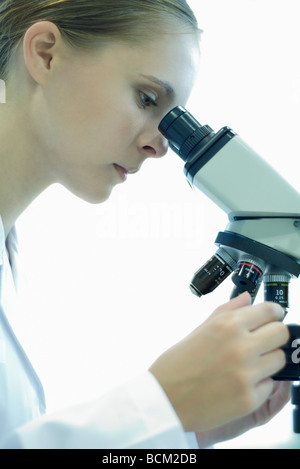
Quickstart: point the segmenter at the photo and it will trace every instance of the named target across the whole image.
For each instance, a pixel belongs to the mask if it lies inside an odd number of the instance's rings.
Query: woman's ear
[[[62,43],[62,37],[60,31],[54,23],[47,21],[41,21],[31,26],[27,31],[24,37],[23,46],[24,59],[27,70],[34,81],[39,84],[45,84],[52,69],[53,65],[53,61]]]

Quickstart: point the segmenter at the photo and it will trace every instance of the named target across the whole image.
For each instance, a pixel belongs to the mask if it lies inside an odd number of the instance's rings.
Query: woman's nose
[[[143,154],[144,156],[148,157],[157,158],[162,157],[167,153],[168,149],[168,140],[159,133],[155,136],[156,137],[146,139],[142,142],[140,146],[140,150]]]

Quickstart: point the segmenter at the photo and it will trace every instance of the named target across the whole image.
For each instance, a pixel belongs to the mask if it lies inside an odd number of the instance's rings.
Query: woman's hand
[[[276,381],[271,396],[254,412],[242,418],[207,432],[200,432],[196,433],[198,443],[200,448],[206,448],[220,442],[235,438],[241,435],[247,431],[254,428],[265,424],[281,411],[290,399],[290,387],[291,383],[286,381],[282,382]]]
[[[246,293],[221,306],[199,327],[183,340],[163,354],[152,366],[150,370],[158,380],[168,396],[186,431],[205,432],[222,427],[227,424],[236,425],[248,429],[264,416],[271,416],[274,410],[279,404],[275,393],[268,404],[269,398],[275,390],[274,382],[270,377],[281,369],[285,364],[285,356],[280,347],[287,342],[289,335],[288,328],[282,324],[283,314],[281,307],[273,303],[267,303],[251,306],[250,296]]]

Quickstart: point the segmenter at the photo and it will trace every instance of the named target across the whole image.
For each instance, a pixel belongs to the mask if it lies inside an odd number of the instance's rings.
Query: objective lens
[[[261,260],[253,256],[246,256],[239,260],[237,268],[232,278],[232,280],[235,285],[235,287],[232,294],[232,298],[239,295],[244,292],[248,291],[252,297],[252,301],[254,301],[262,281],[263,271],[265,267],[265,263]]]
[[[190,285],[190,288],[193,293],[198,296],[201,296],[211,292],[221,284],[233,271],[236,265],[236,261],[222,248],[220,248],[215,255],[210,258],[196,273]]]
[[[289,308],[289,297],[288,293],[290,277],[288,274],[269,274],[264,276],[264,297],[265,301],[269,301],[277,303],[281,305],[285,309]]]
[[[239,261],[237,269],[232,278],[233,283],[239,288],[243,291],[243,289],[249,291],[253,290],[257,285],[260,279],[263,274],[263,262],[253,258],[254,257],[246,257]]]
[[[256,287],[251,290],[249,290],[245,287],[237,286],[234,287],[231,294],[230,299],[232,299],[238,296],[247,290],[251,297],[251,303],[253,304],[255,300],[260,287],[262,282],[260,279],[257,283]]]

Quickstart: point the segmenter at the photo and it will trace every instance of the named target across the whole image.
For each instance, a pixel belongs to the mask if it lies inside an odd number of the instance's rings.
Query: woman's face
[[[35,138],[46,158],[46,165],[56,181],[61,183],[78,196],[92,203],[102,202],[108,198],[114,185],[125,181],[127,174],[137,172],[146,158],[163,156],[167,150],[167,142],[158,131],[158,124],[165,114],[176,105],[185,105],[192,88],[196,72],[199,52],[196,37],[191,34],[174,35],[162,35],[145,44],[133,45],[112,42],[99,51],[84,54],[68,50],[64,59],[60,56],[56,61],[50,80],[42,87],[34,106],[34,126]]]

